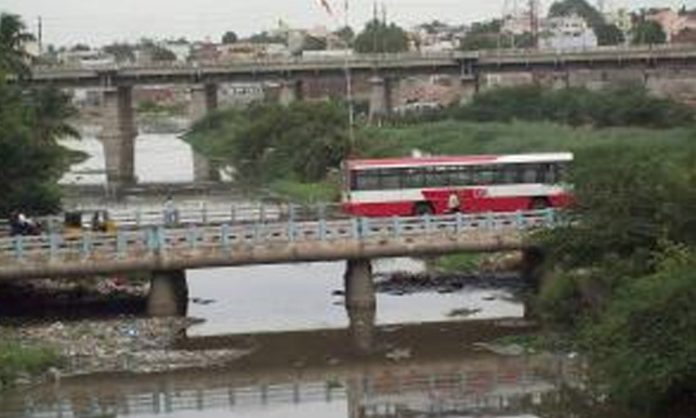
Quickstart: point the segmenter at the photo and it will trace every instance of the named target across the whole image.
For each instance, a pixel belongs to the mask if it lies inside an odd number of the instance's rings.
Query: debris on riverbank
[[[518,274],[514,273],[481,274],[473,275],[442,274],[397,272],[376,276],[375,288],[377,292],[395,295],[406,295],[415,293],[436,291],[440,293],[452,293],[466,288],[489,289],[507,289],[513,291],[520,291],[525,290],[527,285],[521,280]]]
[[[247,351],[236,349],[227,349],[192,351],[174,349],[174,342],[185,335],[187,328],[193,324],[195,320],[180,318],[154,319],[125,318],[116,320],[98,321],[57,322],[49,324],[24,324],[19,328],[0,327],[0,335],[10,335],[17,344],[29,347],[35,346],[50,347],[62,360],[60,365],[48,375],[41,377],[55,379],[65,377],[98,373],[130,372],[135,373],[151,373],[193,368],[203,368],[224,364],[246,355]],[[23,381],[15,383],[28,383]]]

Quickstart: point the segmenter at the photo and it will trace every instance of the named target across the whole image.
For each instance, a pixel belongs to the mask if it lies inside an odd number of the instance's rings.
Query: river
[[[190,296],[188,315],[201,321],[189,329],[178,344],[199,351],[230,347],[248,349],[246,356],[215,368],[157,373],[82,376],[0,394],[0,418],[31,417],[184,417],[295,418],[480,417],[553,418],[567,416],[577,406],[567,402],[566,389],[578,383],[579,363],[573,356],[524,353],[506,346],[486,345],[500,337],[533,331],[522,320],[524,306],[506,289],[465,287],[457,290],[425,289],[407,294],[378,292],[376,312],[346,312],[342,295],[344,263],[317,263],[196,270],[187,272]],[[192,180],[191,148],[173,136],[145,134],[137,139],[136,173],[143,182]],[[376,260],[375,272],[380,278],[399,271],[414,273],[425,271],[425,263],[417,259]],[[89,159],[74,169],[78,171],[103,169],[103,156],[95,139],[70,144],[91,154]],[[100,175],[68,174],[64,182],[101,182]]]

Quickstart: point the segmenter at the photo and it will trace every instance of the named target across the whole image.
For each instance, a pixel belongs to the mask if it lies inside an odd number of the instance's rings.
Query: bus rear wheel
[[[419,216],[431,215],[435,212],[434,211],[432,207],[429,203],[423,202],[419,202],[421,203],[417,203],[414,207],[414,215]]]
[[[534,198],[531,203],[530,205],[530,209],[533,210],[542,210],[547,209],[552,206],[548,200],[549,199],[538,197],[540,198]]]

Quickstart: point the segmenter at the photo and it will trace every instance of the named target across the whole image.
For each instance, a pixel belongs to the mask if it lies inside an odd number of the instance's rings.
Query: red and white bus
[[[344,163],[343,209],[347,213],[355,216],[372,217],[405,216],[458,212],[469,213],[494,212],[511,212],[522,210],[567,207],[573,199],[565,182],[569,166],[573,160],[573,153],[540,153],[538,154],[457,156],[362,160],[349,160]]]

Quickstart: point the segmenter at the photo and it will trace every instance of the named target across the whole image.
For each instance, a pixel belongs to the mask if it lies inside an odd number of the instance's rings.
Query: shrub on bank
[[[658,272],[653,275],[636,279],[616,293],[601,319],[586,327],[584,331],[584,345],[591,358],[594,370],[602,382],[607,384],[610,397],[637,409],[647,409],[660,414],[662,409],[696,395],[696,310],[693,305],[696,298],[696,257],[683,248],[669,253],[662,261]]]
[[[46,347],[36,347],[28,346],[2,338],[5,340],[0,343],[0,389],[6,387],[14,385],[17,379],[24,376],[30,377],[40,375],[46,372],[49,368],[57,366],[61,363],[61,357],[53,350]]]
[[[538,121],[546,121],[573,126],[591,125],[595,127],[632,126],[655,128],[666,128],[691,125],[695,119],[693,109],[675,101],[652,96],[643,85],[622,85],[597,91],[581,88],[550,89],[535,85],[494,89],[477,95],[470,104],[454,107],[449,112],[454,119],[464,120],[509,122],[515,120]]]

